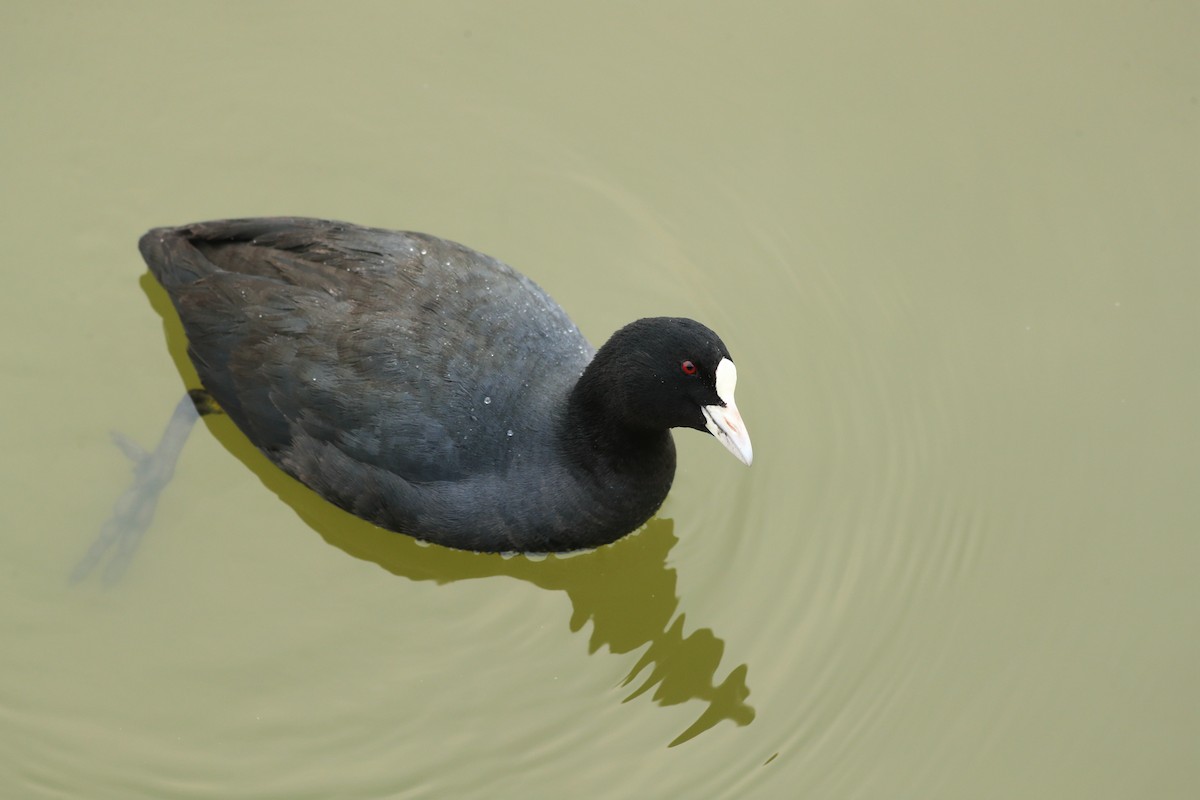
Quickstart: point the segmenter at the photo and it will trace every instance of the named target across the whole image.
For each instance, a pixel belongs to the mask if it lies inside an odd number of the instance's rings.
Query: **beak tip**
[[[753,449],[748,437],[742,441],[737,443],[737,447],[734,451],[735,456],[743,463],[747,466],[751,466],[753,461]]]
[[[708,406],[702,408],[706,419],[706,428],[728,450],[740,461],[749,467],[753,461],[753,450],[751,441],[736,407],[731,406]]]

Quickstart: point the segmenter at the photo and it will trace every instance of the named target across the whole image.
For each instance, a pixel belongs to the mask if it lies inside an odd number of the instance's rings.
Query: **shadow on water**
[[[651,691],[654,702],[667,707],[698,699],[708,705],[694,723],[668,744],[680,745],[727,719],[742,727],[755,720],[755,710],[747,704],[747,664],[736,666],[719,684],[716,677],[724,652],[724,642],[706,627],[685,634],[685,615],[677,612],[676,571],[667,566],[667,556],[677,541],[671,519],[652,519],[644,529],[613,544],[574,556],[536,558],[467,552],[420,543],[406,536],[387,532],[337,508],[277,468],[222,414],[202,417],[211,434],[329,543],[354,557],[375,563],[392,574],[416,581],[452,582],[502,576],[521,580],[548,591],[565,591],[574,609],[568,627],[576,633],[591,622],[589,653],[605,648],[618,656],[645,648],[621,684],[632,687],[625,703]],[[163,318],[169,351],[187,386],[200,386],[186,352],[186,340],[180,323],[163,289],[146,273],[140,283],[155,310]],[[138,522],[149,526],[156,498],[149,498]],[[133,546],[117,547],[118,557],[131,558]],[[152,489],[161,490],[164,481],[157,481]],[[93,567],[98,557],[89,562],[84,573]],[[121,446],[137,462],[136,454]]]

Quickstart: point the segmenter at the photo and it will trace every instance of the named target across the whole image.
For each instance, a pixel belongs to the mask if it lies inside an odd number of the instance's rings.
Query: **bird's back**
[[[342,469],[380,470],[415,485],[470,479],[505,471],[545,451],[551,423],[562,413],[566,396],[592,356],[592,349],[559,306],[534,283],[498,261],[461,245],[424,234],[380,230],[321,220],[276,218],[221,221],[152,230],[139,242],[145,261],[175,303],[189,340],[189,350],[204,386],[257,447],[295,476],[323,492],[330,461],[343,463]]]

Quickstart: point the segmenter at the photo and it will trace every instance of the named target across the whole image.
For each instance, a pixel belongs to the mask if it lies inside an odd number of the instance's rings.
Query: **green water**
[[[7,3],[0,10],[2,152],[4,460],[0,460],[0,796],[27,798],[1192,798],[1200,795],[1200,421],[1200,233],[1200,12],[1193,3],[820,4],[308,3]],[[719,331],[739,363],[738,402],[754,439],[755,464],[747,470],[706,435],[679,432],[680,474],[661,515],[640,533],[595,553],[536,561],[451,552],[377,530],[334,510],[272,468],[222,419],[195,430],[136,558],[119,583],[65,580],[130,479],[110,430],[153,445],[182,391],[179,338],[135,251],[145,228],[209,218],[277,214],[325,216],[446,236],[508,261],[550,291],[595,344],[638,315],[692,315]]]

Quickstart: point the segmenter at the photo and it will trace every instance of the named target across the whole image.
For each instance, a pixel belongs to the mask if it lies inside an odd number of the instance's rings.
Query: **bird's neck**
[[[620,476],[635,480],[670,485],[675,465],[675,449],[669,429],[648,427],[640,423],[636,408],[630,408],[616,381],[612,366],[603,360],[605,353],[602,349],[589,365],[570,393],[560,439],[568,457],[578,466],[607,478]]]

